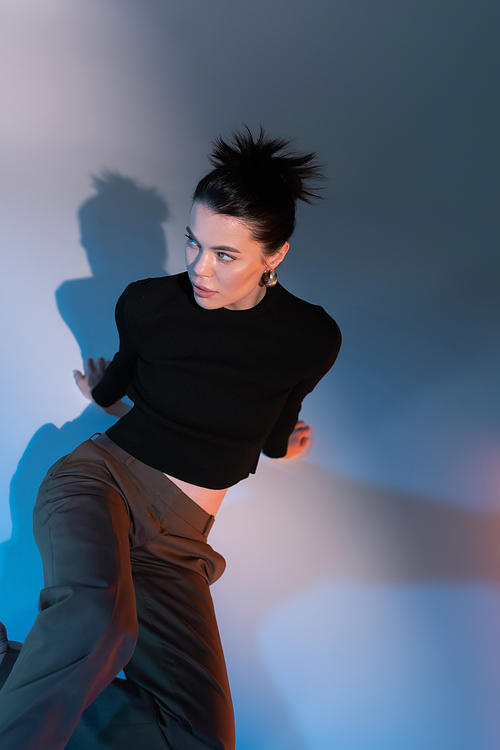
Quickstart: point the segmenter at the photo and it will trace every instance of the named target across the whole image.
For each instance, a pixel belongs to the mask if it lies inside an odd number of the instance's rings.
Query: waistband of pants
[[[104,433],[97,433],[90,438],[102,448],[127,467],[128,471],[157,495],[162,496],[162,500],[166,505],[175,504],[176,512],[200,533],[206,537],[213,525],[215,517],[207,512],[172,482],[165,474],[135,458],[117,445]],[[173,490],[169,499],[165,499],[165,490],[168,486]]]

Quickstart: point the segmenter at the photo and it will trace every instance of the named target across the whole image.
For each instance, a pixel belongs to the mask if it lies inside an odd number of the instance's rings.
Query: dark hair
[[[272,254],[288,240],[295,227],[295,206],[298,199],[311,203],[320,196],[310,188],[310,183],[324,179],[314,153],[299,154],[291,150],[291,142],[283,138],[270,139],[261,126],[258,138],[254,139],[249,129],[246,125],[243,131],[232,133],[232,142],[216,138],[209,159],[215,168],[201,179],[194,192],[193,201],[198,201],[214,212],[240,218],[251,225],[253,239],[263,245],[265,254]]]

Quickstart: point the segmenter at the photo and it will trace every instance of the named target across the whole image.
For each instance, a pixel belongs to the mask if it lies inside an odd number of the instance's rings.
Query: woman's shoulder
[[[133,282],[126,287],[116,303],[115,316],[118,327],[122,324],[133,327],[147,325],[158,319],[158,314],[162,314],[169,306],[179,304],[174,301],[186,297],[184,274],[176,274],[167,276],[147,278]]]
[[[308,351],[316,351],[317,355],[326,358],[340,349],[342,339],[340,329],[336,321],[321,305],[309,302],[293,294],[282,287],[280,298],[280,328],[286,327],[295,340],[300,340]]]
[[[123,307],[128,307],[145,303],[149,305],[154,304],[156,300],[159,303],[164,303],[169,299],[179,293],[186,285],[187,272],[177,274],[148,278],[135,281],[128,285],[120,297],[117,304]]]
[[[280,300],[283,313],[287,316],[291,323],[307,330],[316,329],[322,334],[334,336],[340,336],[340,330],[338,324],[334,319],[321,305],[309,302],[293,294],[282,287]]]

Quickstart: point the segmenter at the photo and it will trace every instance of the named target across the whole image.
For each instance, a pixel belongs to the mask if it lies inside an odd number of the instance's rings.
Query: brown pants
[[[51,468],[40,487],[34,511],[35,539],[43,559],[45,586],[40,595],[38,617],[0,694],[0,747],[4,750],[72,750],[94,748],[170,748],[174,750],[233,750],[235,741],[233,713],[224,659],[209,587],[224,571],[225,560],[207,544],[206,537],[214,519],[160,472],[137,461],[103,435],[85,442]],[[113,679],[123,667],[128,680]]]

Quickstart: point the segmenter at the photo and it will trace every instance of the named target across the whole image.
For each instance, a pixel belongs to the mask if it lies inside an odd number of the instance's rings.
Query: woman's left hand
[[[287,451],[284,458],[292,458],[300,454],[308,446],[312,433],[311,427],[307,425],[304,421],[298,421],[288,440]]]

